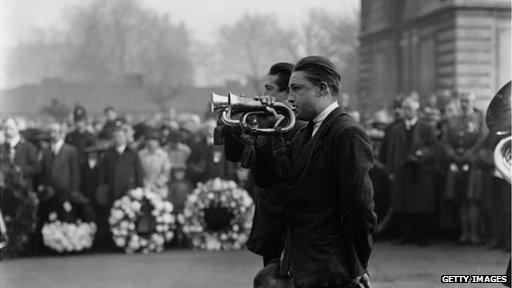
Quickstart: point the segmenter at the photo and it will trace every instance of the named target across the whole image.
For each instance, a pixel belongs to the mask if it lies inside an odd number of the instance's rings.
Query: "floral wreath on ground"
[[[226,250],[241,249],[247,241],[252,223],[252,216],[254,212],[252,199],[244,189],[239,188],[235,182],[216,178],[205,183],[199,183],[197,187],[188,197],[185,203],[183,214],[178,216],[182,227],[183,233],[189,238],[193,248],[205,250]]]
[[[148,187],[129,190],[127,194],[115,201],[111,210],[109,221],[113,239],[117,247],[124,248],[126,253],[141,252],[145,254],[152,252],[162,252],[165,242],[170,242],[174,236],[175,222],[175,217],[172,213],[173,209],[173,205],[168,201],[163,199],[157,192],[153,191]]]
[[[74,223],[70,223],[58,220],[55,212],[49,216],[50,222],[44,224],[42,229],[43,241],[46,246],[60,253],[67,252],[76,252],[91,248],[94,240],[94,236],[97,230],[96,224],[93,222],[83,222],[80,220]]]
[[[36,213],[38,204],[38,200],[36,194],[20,186],[12,185],[0,187],[0,212],[5,223],[5,227],[6,231],[2,231],[4,237],[7,244],[2,250],[0,257],[3,258],[9,258],[17,256],[24,248],[29,239],[30,235],[35,231],[36,223]]]
[[[48,219],[44,224],[41,233],[43,237],[43,242],[45,246],[60,253],[67,252],[78,252],[92,247],[97,228],[95,223],[93,222],[94,216],[90,203],[83,195],[77,192],[70,192],[58,196],[54,195],[52,201],[56,204],[48,215]],[[47,191],[52,194],[52,188],[46,187]],[[49,202],[49,199],[44,200]]]

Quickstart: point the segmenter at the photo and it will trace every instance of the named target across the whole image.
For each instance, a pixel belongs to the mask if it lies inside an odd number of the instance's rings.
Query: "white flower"
[[[236,183],[233,181],[228,181],[228,189],[236,189],[238,187]]]
[[[185,218],[186,216],[187,218],[192,216],[193,214],[193,213],[190,209],[186,208],[185,208],[183,212]]]
[[[187,201],[188,202],[193,203],[197,202],[198,199],[197,194],[192,194],[188,196]]]
[[[57,218],[57,214],[55,212],[51,212],[53,213],[50,213],[48,217],[50,221],[55,221]]]
[[[117,209],[112,209],[111,214],[111,219],[112,217],[114,221],[117,221],[123,218],[124,214],[121,210]]]
[[[139,200],[141,200],[142,199],[144,195],[144,191],[140,188],[137,188],[131,191],[131,196],[136,199]]]
[[[118,247],[124,247],[126,244],[126,240],[123,238],[117,238],[116,237],[115,242]]]
[[[171,241],[173,239],[174,235],[175,234],[171,231],[168,231],[165,233],[165,237],[167,241]]]
[[[125,220],[120,222],[119,221],[119,226],[120,228],[125,230],[129,228],[129,222]]]
[[[128,248],[133,251],[138,250],[140,248],[140,244],[136,241],[130,241],[129,244]]]
[[[133,211],[137,212],[140,211],[141,207],[142,206],[140,202],[135,201],[131,203],[131,207]]]
[[[252,199],[247,195],[246,194],[244,198],[243,196],[243,205],[247,207],[251,206],[253,203]]]
[[[209,235],[206,239],[206,248],[208,251],[221,250],[221,244],[216,237],[213,237]]]
[[[153,203],[154,208],[156,211],[160,211],[164,209],[164,205],[163,202],[159,201],[157,201]]]
[[[163,245],[165,241],[164,237],[160,236],[162,235],[157,234],[153,234],[152,238],[154,242],[158,245]]]
[[[162,218],[163,222],[168,223],[173,223],[174,221],[174,217],[170,214],[165,214]]]
[[[177,217],[177,221],[181,224],[183,224],[185,222],[185,218],[184,215],[180,214],[178,214]]]
[[[171,212],[173,211],[173,207],[172,203],[171,203],[168,201],[167,201],[163,204],[165,204],[165,210],[170,213]]]
[[[211,186],[213,190],[218,191],[222,190],[222,183],[220,178],[215,178],[212,183]]]

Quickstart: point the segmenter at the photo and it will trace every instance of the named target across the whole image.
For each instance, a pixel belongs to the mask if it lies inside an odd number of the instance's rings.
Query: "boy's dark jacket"
[[[286,251],[290,258],[292,277],[296,287],[320,287],[339,284],[348,284],[352,278],[366,273],[369,257],[373,246],[371,234],[376,224],[376,216],[374,212],[373,189],[368,173],[373,164],[373,151],[369,140],[362,127],[340,108],[336,108],[326,118],[314,136],[306,142],[305,129],[300,129],[295,135],[288,150],[293,169],[292,176],[287,182],[294,185],[286,200],[286,220],[288,228]],[[269,140],[266,145],[257,147],[253,173],[255,184],[260,187],[269,187],[281,181],[272,152],[272,144]]]

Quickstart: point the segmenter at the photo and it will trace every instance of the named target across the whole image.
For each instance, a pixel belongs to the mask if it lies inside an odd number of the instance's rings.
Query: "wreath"
[[[0,155],[0,215],[2,223],[0,224],[1,242],[1,251],[0,258],[9,258],[14,257],[24,250],[32,234],[35,230],[36,226],[38,203],[37,194],[25,188],[21,173],[21,169],[5,161]]]
[[[96,224],[93,222],[82,222],[80,219],[73,223],[58,220],[55,212],[49,215],[50,222],[45,223],[42,229],[43,243],[48,247],[60,253],[67,252],[76,252],[91,248],[93,244],[95,234],[97,230]]]
[[[49,248],[59,253],[70,252],[79,252],[91,248],[95,238],[97,227],[93,220],[94,216],[87,201],[75,201],[75,198],[69,196],[69,200],[63,200],[56,198],[48,200],[47,205],[53,208],[48,214],[48,221],[44,223],[41,232],[44,245]]]
[[[130,253],[141,252],[145,254],[156,251],[160,252],[163,250],[165,242],[171,241],[174,236],[175,222],[175,217],[172,213],[173,209],[173,205],[168,201],[161,198],[157,192],[153,191],[148,187],[129,190],[126,195],[115,201],[111,210],[109,221],[113,239],[116,246],[124,249],[126,253]]]
[[[248,238],[252,222],[253,208],[253,201],[245,190],[239,188],[235,182],[223,180],[218,177],[205,183],[199,183],[196,189],[187,198],[183,212],[179,219],[182,224],[183,233],[189,238],[193,248],[205,250],[226,250],[241,249],[244,245]]]
[[[35,231],[36,225],[36,216],[38,201],[36,194],[23,188],[20,186],[8,186],[0,188],[0,203],[2,216],[5,223],[5,231],[2,232],[6,245],[2,250],[1,257],[11,258],[17,256],[25,247],[31,235]]]

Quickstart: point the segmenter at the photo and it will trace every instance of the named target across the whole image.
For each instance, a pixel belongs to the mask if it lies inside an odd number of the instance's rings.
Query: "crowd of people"
[[[394,121],[386,127],[380,146],[376,148],[377,158],[373,172],[375,195],[380,222],[376,233],[399,235],[399,243],[416,243],[423,246],[436,237],[449,236],[460,244],[485,245],[491,248],[499,248],[510,251],[510,186],[496,170],[493,161],[494,148],[500,139],[492,133],[488,133],[483,112],[475,107],[475,96],[471,93],[454,93],[446,98],[442,95],[432,96],[422,106],[417,94],[413,93],[405,98],[397,98],[393,106]]]
[[[131,188],[151,186],[165,198],[172,202],[177,212],[181,211],[188,195],[198,183],[217,177],[234,180],[253,194],[254,187],[249,171],[225,160],[224,147],[213,145],[215,119],[202,120],[198,115],[187,114],[132,123],[131,117],[119,117],[113,106],[104,109],[104,121],[92,120],[84,107],[76,106],[69,121],[29,127],[19,118],[3,119],[0,134],[1,185],[6,185],[4,175],[7,170],[17,171],[21,176],[24,187],[37,193],[40,203],[37,229],[41,229],[49,214],[66,200],[87,204],[91,208],[99,228],[95,245],[99,249],[112,246],[108,225],[109,210],[113,202]],[[379,237],[398,237],[400,243],[415,243],[427,246],[432,239],[448,236],[461,244],[486,245],[490,247],[510,250],[510,199],[509,186],[495,170],[492,159],[493,148],[499,139],[495,136],[487,133],[483,112],[474,107],[475,97],[470,93],[433,96],[422,102],[416,92],[404,97],[396,97],[389,112],[379,111],[365,123],[375,151],[375,162],[370,174],[374,186],[376,209],[379,221],[376,232]],[[30,245],[41,249],[40,239],[35,238]]]
[[[3,177],[15,171],[23,186],[37,194],[39,201],[37,229],[30,244],[32,251],[45,250],[41,243],[40,230],[51,212],[62,210],[63,202],[71,203],[78,207],[87,207],[80,217],[92,218],[98,225],[94,247],[101,250],[114,248],[110,235],[108,221],[110,209],[114,201],[122,196],[130,189],[149,186],[163,198],[170,201],[174,207],[174,212],[179,213],[184,207],[185,200],[199,182],[218,177],[235,181],[250,191],[248,171],[224,160],[223,146],[213,146],[213,131],[217,122],[213,120],[202,121],[198,115],[187,114],[172,118],[163,118],[158,121],[150,120],[134,124],[129,122],[130,117],[119,117],[113,107],[107,107],[104,111],[104,123],[94,121],[88,117],[87,112],[83,107],[77,105],[69,122],[54,122],[36,127],[21,127],[24,122],[14,118],[3,119],[0,135],[1,186],[9,185],[10,177]]]

